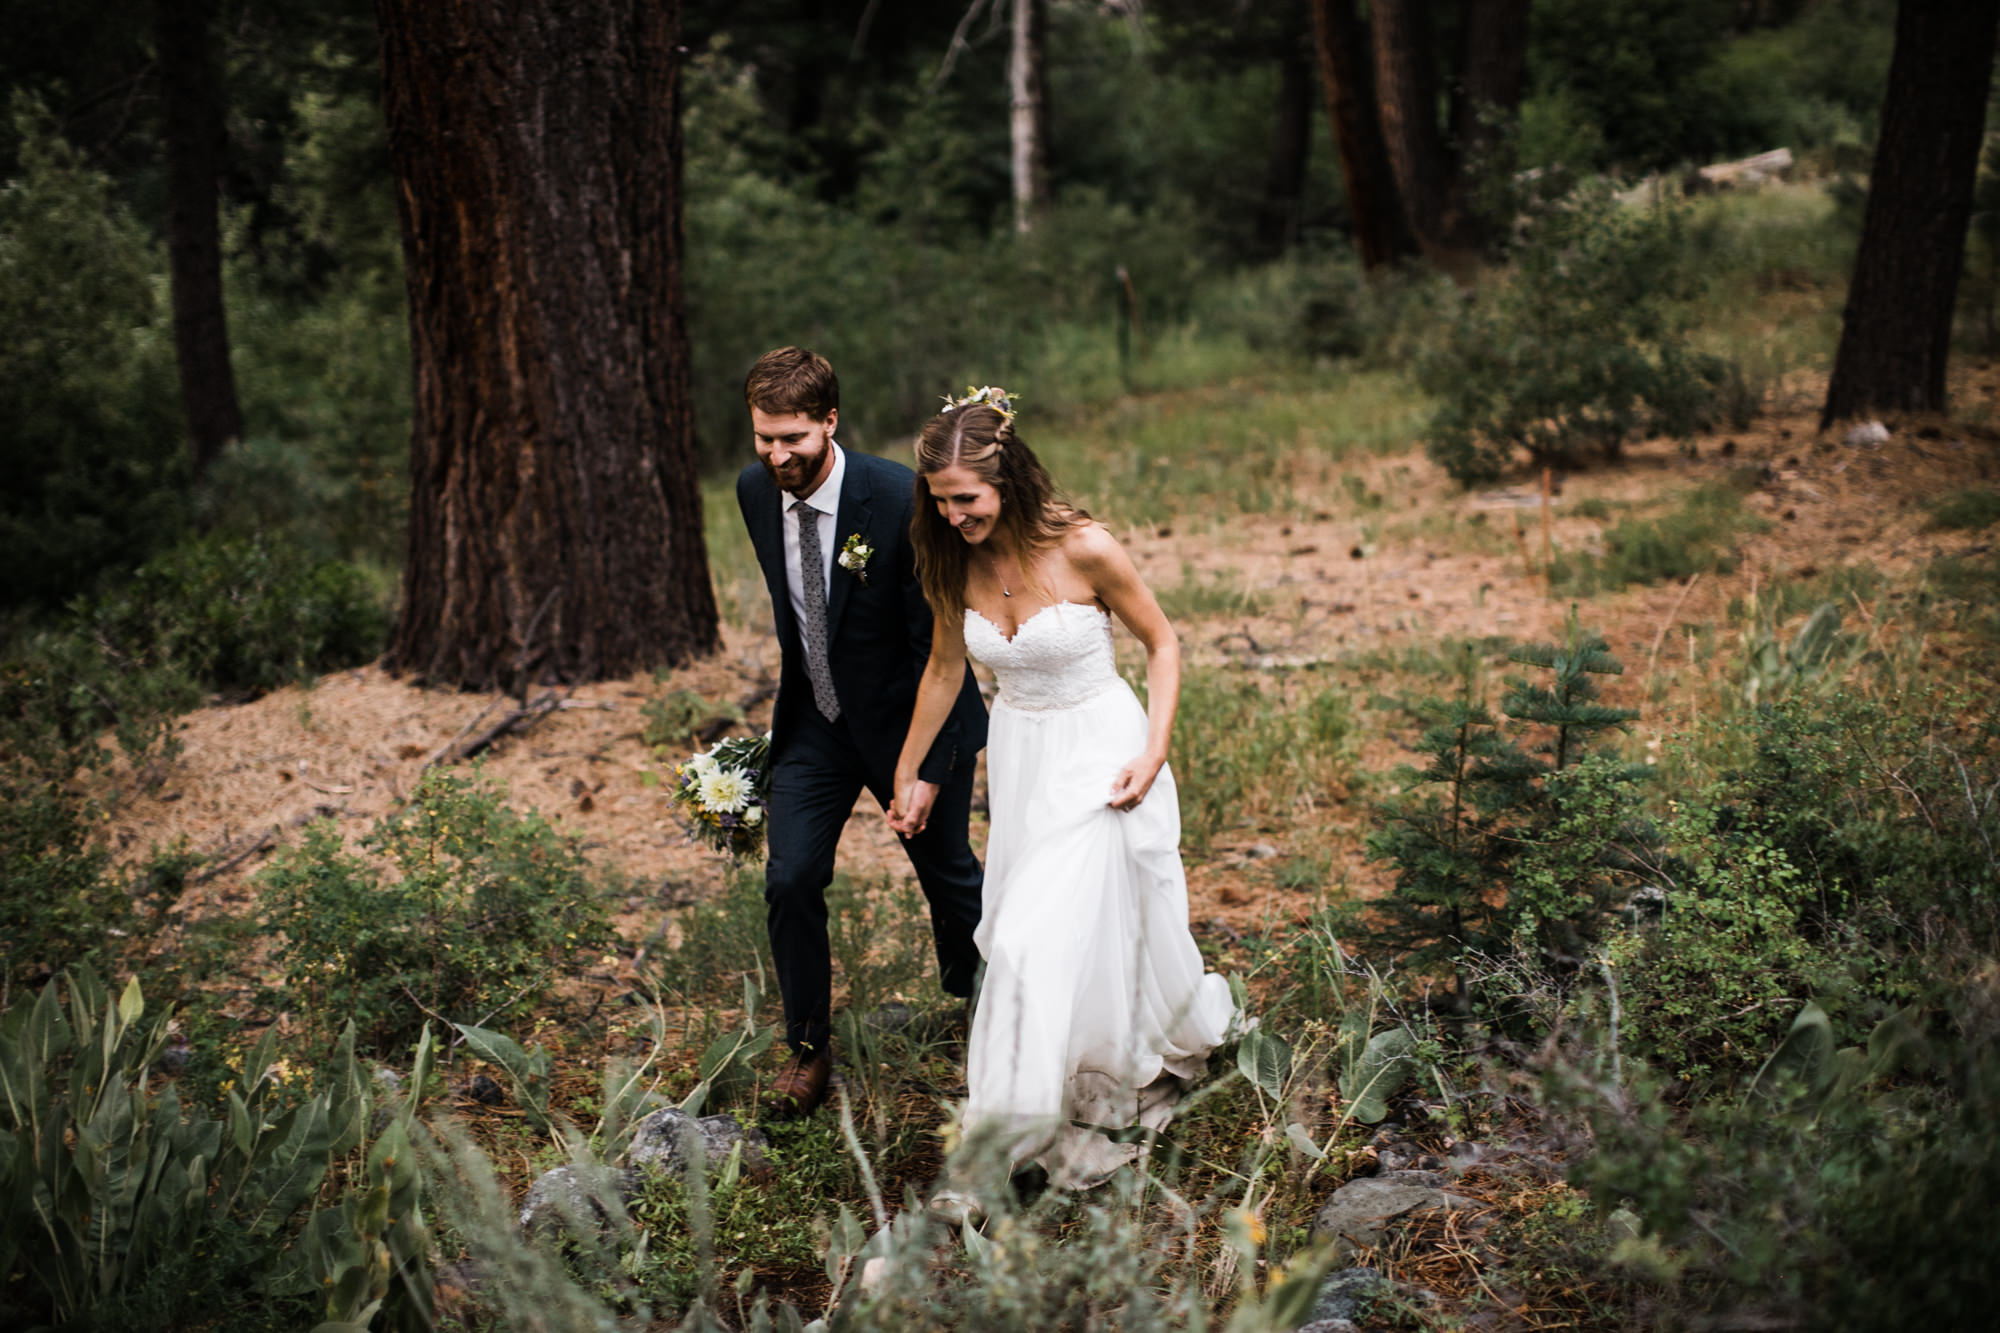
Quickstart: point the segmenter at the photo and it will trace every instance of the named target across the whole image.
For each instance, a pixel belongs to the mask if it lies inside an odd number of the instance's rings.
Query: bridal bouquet
[[[727,738],[678,766],[671,798],[689,822],[691,837],[734,858],[762,856],[765,837],[765,815],[770,783],[769,759],[770,737],[768,732],[760,736]]]

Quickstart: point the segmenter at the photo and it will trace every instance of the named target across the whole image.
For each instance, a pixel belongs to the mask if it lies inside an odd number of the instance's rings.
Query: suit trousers
[[[832,880],[839,837],[864,787],[886,808],[893,797],[894,751],[888,751],[889,768],[870,763],[843,718],[830,723],[808,706],[794,725],[773,771],[770,794],[765,897],[769,937],[786,1016],[785,1038],[794,1050],[825,1050],[830,1039],[831,967],[826,891]],[[966,842],[975,763],[963,756],[939,791],[924,832],[903,842],[928,904],[943,989],[953,996],[971,997],[979,960],[974,934],[981,916],[982,869]]]

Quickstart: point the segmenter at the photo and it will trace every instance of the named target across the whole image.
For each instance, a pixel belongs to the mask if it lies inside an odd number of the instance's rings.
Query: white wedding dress
[[[1225,979],[1208,973],[1189,929],[1175,781],[1165,767],[1139,807],[1123,813],[1106,805],[1116,774],[1146,747],[1148,728],[1145,710],[1116,670],[1109,614],[1095,605],[1059,601],[1022,622],[1012,640],[974,610],[965,615],[966,651],[993,671],[1000,687],[991,711],[988,751],[990,822],[978,944],[987,965],[968,1047],[968,1094],[961,1128],[1005,1135],[1013,1161],[1039,1158],[1058,1187],[1093,1185],[1138,1151],[1085,1126],[1163,1126],[1183,1082],[1200,1072],[1236,1016]]]

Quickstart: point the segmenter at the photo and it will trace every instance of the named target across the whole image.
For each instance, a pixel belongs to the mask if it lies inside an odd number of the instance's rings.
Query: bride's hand
[[[1137,807],[1150,791],[1163,762],[1142,756],[1127,764],[1116,776],[1107,804],[1115,810],[1129,811]]]
[[[937,785],[919,779],[899,786],[886,815],[890,828],[900,836],[907,838],[923,832],[939,789]]]

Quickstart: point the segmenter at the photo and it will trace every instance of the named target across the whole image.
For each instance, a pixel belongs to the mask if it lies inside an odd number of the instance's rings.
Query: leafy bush
[[[0,733],[15,756],[27,760],[44,780],[64,781],[77,766],[97,763],[97,737],[108,728],[134,762],[171,742],[169,719],[214,693],[243,698],[322,671],[367,661],[380,651],[387,623],[382,596],[359,569],[337,562],[318,563],[297,552],[242,541],[207,537],[190,540],[157,556],[112,590],[74,602],[56,627],[23,639],[0,669]]]
[[[1431,425],[1430,456],[1466,487],[1497,478],[1523,448],[1537,464],[1572,468],[1595,456],[1616,457],[1626,439],[1645,434],[1689,435],[1714,422],[1733,369],[1720,358],[1694,350],[1685,334],[1688,316],[1680,304],[1701,290],[1682,209],[1623,209],[1600,187],[1587,187],[1531,216],[1510,279],[1494,284],[1465,306],[1443,343],[1418,360],[1418,381],[1440,403]]]
[[[21,174],[0,184],[0,421],[6,422],[6,448],[0,451],[0,567],[7,571],[0,609],[56,605],[102,571],[136,564],[183,528],[187,469],[162,256],[145,228],[115,197],[111,180],[83,164],[38,105],[19,94],[9,107],[20,143]]]
[[[1805,928],[1805,913],[1817,898],[1817,887],[1780,848],[1753,833],[1718,833],[1715,810],[1690,804],[1667,831],[1675,859],[1666,873],[1663,916],[1656,930],[1615,940],[1610,957],[1627,978],[1624,985],[1628,1040],[1634,1051],[1685,1078],[1698,1078],[1717,1070],[1746,1071],[1772,1047],[1798,1001],[1841,986],[1846,959],[1842,941]]]
[[[103,952],[111,933],[127,924],[134,913],[125,886],[108,872],[108,852],[93,842],[88,809],[82,801],[53,783],[0,775],[0,1003],[18,983],[33,982],[64,967],[92,962]]]
[[[336,1318],[390,1295],[390,1250],[414,1299],[427,1298],[428,1276],[408,1262],[427,1248],[409,1180],[383,1198],[395,1208],[370,1228],[351,1224],[383,1176],[383,1147],[406,1141],[401,1117],[390,1123],[347,1199],[322,1212],[314,1202],[334,1163],[359,1147],[370,1130],[370,1100],[348,1037],[337,1045],[316,1093],[301,1093],[277,1055],[275,1028],[249,1053],[244,1080],[219,1118],[183,1106],[172,1082],[153,1092],[156,1062],[167,1041],[169,1014],[151,1015],[135,978],[115,1000],[89,969],[79,967],[0,1016],[0,1069],[7,1092],[0,1109],[0,1272],[6,1272],[5,1313],[30,1325],[107,1328],[211,1324],[220,1315],[230,1329],[297,1328],[319,1307]],[[411,1302],[397,1297],[386,1317],[399,1328]],[[386,1233],[388,1242],[378,1267],[373,1249]],[[298,1224],[312,1214],[301,1242]]]
[[[517,815],[484,783],[432,769],[402,812],[378,826],[363,846],[395,870],[387,879],[375,863],[347,854],[330,820],[308,826],[303,846],[281,853],[260,877],[259,906],[274,936],[283,989],[276,1001],[294,1011],[317,1043],[330,1043],[336,1018],[351,1015],[368,1049],[390,1050],[414,1037],[427,1015],[478,1026],[502,1010],[544,1000],[557,980],[605,948],[609,929],[579,846],[536,814]]]
[[[384,600],[360,569],[338,561],[316,562],[296,552],[245,540],[202,538],[179,545],[151,561],[114,591],[80,603],[72,612],[77,629],[139,669],[175,668],[207,689],[235,698],[254,695],[318,672],[368,661],[380,651],[388,627]]]

